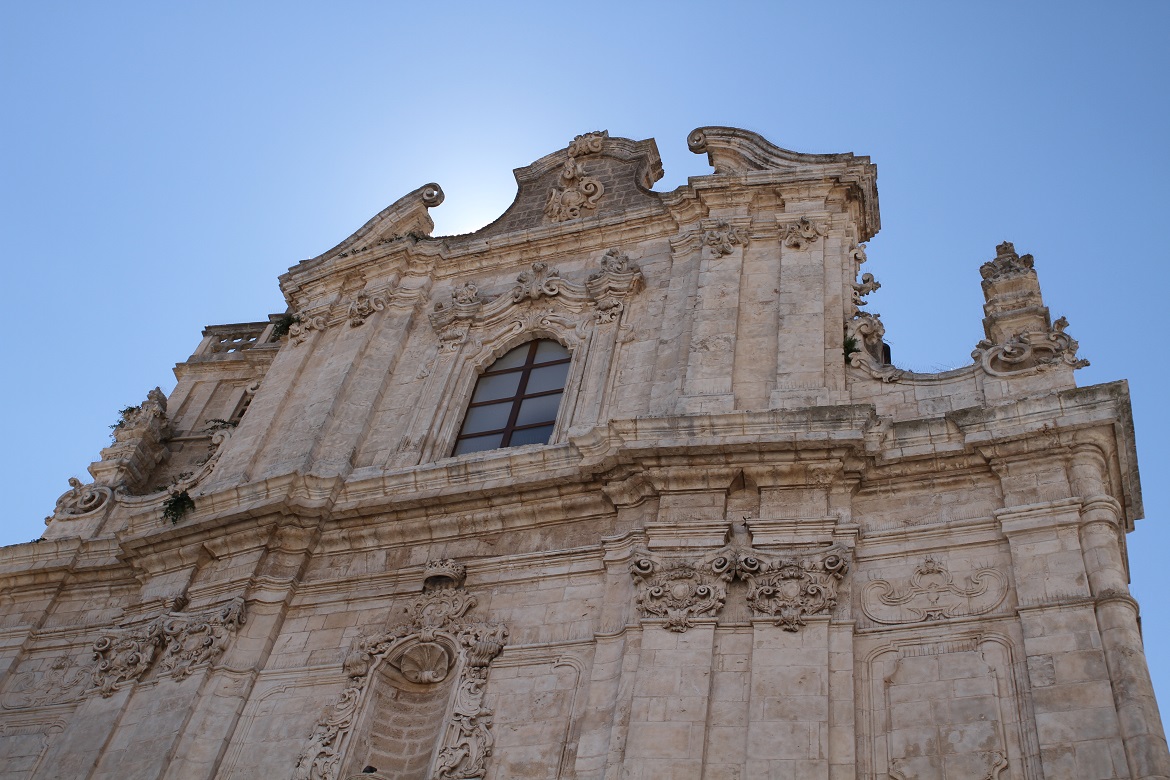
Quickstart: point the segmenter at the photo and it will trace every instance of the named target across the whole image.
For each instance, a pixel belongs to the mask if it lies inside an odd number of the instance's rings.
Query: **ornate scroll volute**
[[[531,269],[522,272],[517,278],[517,283],[510,293],[512,301],[516,303],[527,300],[537,300],[545,296],[552,297],[561,293],[567,281],[562,278],[558,269],[549,267],[547,263],[538,261],[532,264]]]
[[[382,295],[371,295],[363,292],[354,297],[347,310],[347,319],[351,327],[360,327],[374,312],[385,310],[386,300]]]
[[[884,382],[896,382],[904,375],[904,371],[896,368],[887,362],[884,338],[885,329],[878,313],[862,311],[845,323],[844,348],[845,358],[851,367],[861,369],[874,378]]]
[[[587,174],[585,167],[579,159],[600,152],[608,135],[608,131],[599,131],[576,136],[566,151],[566,156],[559,179],[560,187],[551,187],[544,211],[546,221],[557,223],[575,219],[594,211],[605,192],[605,187],[600,180]]]
[[[599,261],[600,269],[590,274],[585,284],[589,297],[597,308],[597,321],[602,324],[612,322],[618,319],[625,307],[625,299],[636,293],[642,288],[644,280],[638,265],[631,261],[629,257],[615,248],[607,250]]]
[[[192,673],[196,667],[210,663],[223,653],[230,638],[247,619],[243,597],[238,597],[215,609],[190,614],[171,612],[158,617],[143,627],[110,631],[99,637],[92,646],[94,660],[91,688],[104,697],[110,696],[125,683],[141,680],[157,662],[161,672],[170,674],[174,679],[181,679]],[[186,599],[180,599],[175,602],[181,610]]]
[[[431,325],[440,339],[440,354],[454,352],[465,341],[469,331],[481,311],[484,301],[480,294],[477,286],[468,281],[451,291],[451,301],[447,303],[437,302],[432,312],[428,314]]]
[[[747,245],[749,238],[748,232],[745,228],[735,226],[723,219],[717,221],[703,232],[703,245],[707,253],[714,258],[719,258],[730,254],[737,248],[741,248]]]
[[[688,562],[684,560],[662,560],[644,549],[636,549],[629,567],[636,589],[636,605],[644,619],[665,619],[665,628],[677,632],[684,632],[693,625],[696,617],[715,617],[723,607],[727,595],[724,576],[729,571],[734,572],[734,568],[717,567],[710,561]]]
[[[95,513],[108,506],[114,492],[107,486],[94,483],[84,485],[78,478],[72,477],[68,480],[70,490],[61,495],[57,500],[53,513],[45,519],[46,524],[54,520],[75,518]]]
[[[663,560],[643,549],[635,550],[629,568],[635,582],[637,607],[644,618],[664,618],[666,629],[681,632],[693,626],[695,617],[717,616],[727,597],[725,584],[739,579],[747,584],[746,603],[754,614],[773,618],[776,625],[794,632],[805,624],[805,617],[830,613],[837,605],[839,588],[849,570],[850,550],[840,543],[811,551],[807,549],[781,553],[764,553],[747,546],[730,544],[696,560]]]
[[[785,248],[801,251],[808,249],[817,241],[828,232],[828,226],[824,223],[811,220],[807,217],[803,216],[793,221],[780,223],[781,240]]]
[[[453,695],[429,778],[448,780],[470,780],[483,777],[493,749],[492,711],[483,705],[490,665],[506,645],[508,633],[505,625],[463,621],[476,602],[475,596],[461,588],[466,574],[463,565],[450,559],[428,561],[424,573],[423,592],[409,601],[403,608],[404,618],[377,633],[355,641],[345,656],[343,667],[347,680],[346,686],[314,727],[292,773],[295,780],[335,780],[369,686],[372,671],[382,663],[390,664],[406,681],[418,685],[438,685],[457,672]]]

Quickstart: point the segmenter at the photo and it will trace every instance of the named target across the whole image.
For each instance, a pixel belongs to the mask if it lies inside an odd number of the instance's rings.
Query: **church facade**
[[[1170,778],[1170,762],[1128,581],[1126,535],[1143,513],[1127,384],[1076,387],[1077,344],[1043,304],[1035,260],[1005,241],[981,266],[985,334],[967,367],[931,375],[896,369],[866,297],[880,285],[863,267],[866,243],[880,228],[875,166],[865,156],[794,154],[746,130],[708,126],[687,139],[714,169],[669,193],[650,189],[663,174],[655,143],[591,133],[517,171],[517,199],[499,219],[473,234],[433,238],[430,212],[444,197],[433,183],[405,195],[332,250],[295,266],[279,279],[290,310],[266,321],[208,327],[169,397],[157,390],[123,412],[87,483],[71,479],[39,542],[0,548],[0,773],[6,778],[507,780],[1020,779]]]

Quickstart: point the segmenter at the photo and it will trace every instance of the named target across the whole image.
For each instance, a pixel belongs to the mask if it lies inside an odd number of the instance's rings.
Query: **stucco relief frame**
[[[912,637],[882,645],[868,653],[860,669],[862,677],[857,711],[858,777],[873,780],[902,777],[889,762],[891,726],[888,722],[886,689],[898,661],[909,657],[978,651],[988,665],[994,669],[1005,762],[992,776],[1031,779],[1042,777],[1038,764],[1039,747],[1034,734],[1025,726],[1030,720],[1025,699],[1020,693],[1028,688],[1021,667],[1019,652],[1009,637],[995,633],[962,632],[942,636]]]

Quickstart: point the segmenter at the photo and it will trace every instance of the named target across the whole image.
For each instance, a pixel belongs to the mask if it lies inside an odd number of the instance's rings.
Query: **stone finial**
[[[1034,259],[1029,253],[1021,256],[1016,253],[1013,243],[1005,241],[996,247],[996,258],[981,265],[980,272],[984,280],[991,281],[1017,276],[1034,273]]]
[[[997,246],[995,258],[983,264],[980,269],[985,300],[984,310],[985,314],[984,325],[987,339],[995,343],[1002,343],[1022,333],[1047,331],[1050,327],[1049,313],[1043,302],[1032,255],[1019,256],[1011,242],[1005,241]]]
[[[1052,323],[1048,308],[1044,305],[1033,258],[1030,254],[1018,255],[1012,242],[1005,241],[996,247],[996,257],[981,266],[982,286],[985,297],[983,322],[986,336],[977,346],[972,355],[990,375],[1003,376],[1059,366],[1078,368],[1088,365],[1088,361],[1076,357],[1077,342],[1063,332],[1068,323],[1063,317]]]

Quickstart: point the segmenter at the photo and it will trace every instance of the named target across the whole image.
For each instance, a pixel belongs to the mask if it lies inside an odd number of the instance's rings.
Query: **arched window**
[[[516,347],[495,361],[478,379],[459,434],[455,444],[453,455],[535,443],[547,444],[555,424],[570,363],[570,354],[566,348],[553,340],[536,340]]]

